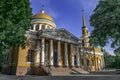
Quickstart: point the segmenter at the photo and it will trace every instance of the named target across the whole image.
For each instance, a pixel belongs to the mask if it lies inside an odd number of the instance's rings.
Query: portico
[[[64,39],[63,38],[65,37],[61,38],[61,39],[56,37],[56,38],[53,39],[52,37],[51,39],[46,37],[41,37],[43,38],[40,38],[37,44],[40,46],[37,46],[38,49],[36,53],[37,53],[36,58],[35,64],[39,64],[39,66],[42,65],[47,65],[57,67],[80,67],[80,63],[79,59],[80,61],[80,55],[79,57],[80,52],[79,52],[80,50],[78,49],[80,49],[78,44],[72,43],[72,40],[71,43],[69,39],[69,42],[64,41]],[[77,63],[75,66],[74,62],[76,59]],[[76,53],[77,56],[75,60],[75,57],[74,57]],[[73,51],[76,50],[78,51]]]

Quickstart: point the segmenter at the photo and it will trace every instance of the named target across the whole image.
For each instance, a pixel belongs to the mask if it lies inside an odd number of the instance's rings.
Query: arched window
[[[39,25],[36,25],[35,27],[35,31],[39,31]]]
[[[50,26],[47,26],[47,29],[50,29]]]
[[[43,25],[42,24],[41,29],[45,29],[45,25]]]

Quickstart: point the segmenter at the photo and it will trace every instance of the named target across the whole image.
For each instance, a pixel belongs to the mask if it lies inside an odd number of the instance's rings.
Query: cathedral
[[[74,35],[70,32],[63,28],[57,28],[57,26],[54,22],[54,19],[45,12],[44,8],[41,9],[40,13],[33,15],[32,24],[32,25],[28,31],[27,30],[25,35],[26,37],[26,46],[23,50],[22,47],[16,48],[14,50],[8,49],[6,49],[6,53],[4,56],[4,61],[3,66],[2,73],[8,74],[23,75],[32,74],[36,75],[59,74],[75,74],[76,72],[81,74],[83,73],[84,74],[88,73],[92,71],[99,71],[103,70],[104,64],[104,57],[102,52],[100,48],[97,48],[89,45],[90,35],[85,21],[84,12],[82,12],[82,17],[83,25],[81,31],[82,29],[82,36],[79,38]]]

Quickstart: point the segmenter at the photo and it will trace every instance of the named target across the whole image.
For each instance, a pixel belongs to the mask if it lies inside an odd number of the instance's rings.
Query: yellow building
[[[6,49],[6,54],[4,59],[4,63],[2,72],[8,74],[24,75],[29,74],[37,74],[41,75],[49,73],[52,74],[57,74],[55,73],[62,74],[67,74],[74,73],[75,69],[78,73],[87,73],[90,71],[100,71],[103,69],[104,63],[103,53],[102,53],[100,48],[97,48],[89,46],[89,34],[88,29],[86,25],[84,17],[84,12],[82,16],[83,18],[83,20],[82,35],[80,39],[65,29],[63,28],[56,29],[56,25],[54,22],[53,18],[47,14],[46,14],[44,9],[42,9],[40,13],[34,15],[33,18],[32,22],[33,26],[26,32],[25,36],[27,37],[25,50],[24,48],[23,50],[21,47],[13,49]]]

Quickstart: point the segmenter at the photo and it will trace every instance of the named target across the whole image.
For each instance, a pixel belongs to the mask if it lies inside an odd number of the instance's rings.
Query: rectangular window
[[[92,64],[94,67],[94,60],[92,60]]]
[[[34,50],[28,50],[27,62],[34,62]]]
[[[84,59],[82,59],[82,65],[84,65]]]
[[[87,66],[89,66],[89,60],[87,58]]]

